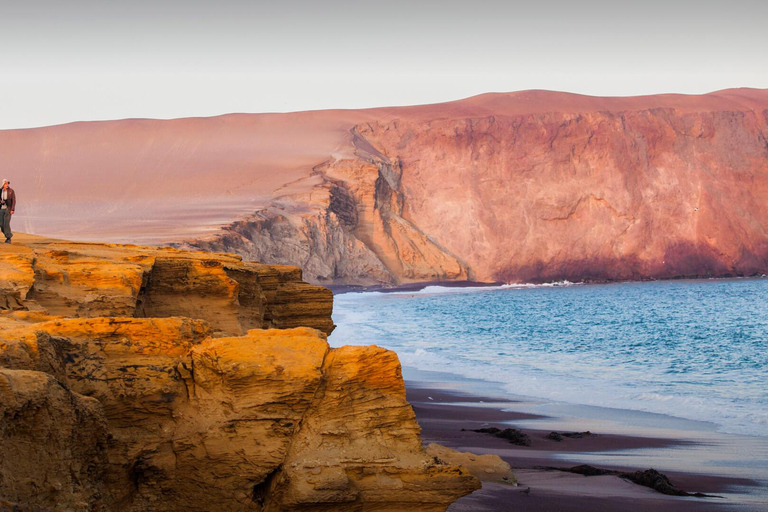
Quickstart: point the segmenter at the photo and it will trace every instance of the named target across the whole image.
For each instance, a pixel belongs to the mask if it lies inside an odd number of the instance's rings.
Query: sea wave
[[[503,290],[566,287],[583,285],[583,282],[573,282],[566,280],[537,284],[529,283],[513,283],[498,285],[447,286],[441,285],[428,285],[423,288],[416,290],[403,290],[393,289],[390,291],[356,291],[346,292],[337,296],[335,300],[374,296],[403,296],[426,295],[451,294],[481,293],[486,292]]]
[[[768,436],[768,414],[755,410],[760,404],[736,404],[729,399],[649,392],[638,393],[632,384],[618,385],[614,382],[571,378],[566,375],[555,375],[532,368],[518,368],[513,372],[496,372],[487,365],[462,363],[455,358],[425,349],[418,349],[412,352],[399,350],[398,354],[403,365],[424,371],[433,371],[437,369],[444,373],[450,373],[462,378],[486,381],[490,384],[501,384],[513,397],[522,397],[621,410],[632,410],[709,423],[716,426],[717,430],[726,433],[754,436]]]
[[[396,351],[405,366],[502,384],[512,394],[569,403],[650,412],[717,424],[725,432],[768,437],[768,401],[763,384],[768,378],[768,315],[768,282],[764,279],[680,281],[573,287],[579,283],[561,282],[542,285],[507,285],[479,288],[428,287],[418,292],[368,293],[337,297],[334,318],[338,326],[330,341],[335,347],[344,344],[376,344]],[[552,288],[552,293],[497,293],[514,288]]]

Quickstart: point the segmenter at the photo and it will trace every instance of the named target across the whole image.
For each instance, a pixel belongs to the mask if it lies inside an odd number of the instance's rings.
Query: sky
[[[122,0],[4,0],[0,5],[0,129],[29,128],[84,120],[208,116],[237,112],[281,112],[335,108],[360,108],[445,102],[484,93],[544,89],[603,96],[625,96],[673,92],[697,94],[733,87],[768,88],[768,4],[765,0],[697,1],[540,1],[524,3],[500,0],[278,1]]]

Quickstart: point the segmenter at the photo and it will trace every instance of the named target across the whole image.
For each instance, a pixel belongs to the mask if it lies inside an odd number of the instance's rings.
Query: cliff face
[[[158,248],[66,242],[29,237],[24,244],[0,253],[0,305],[8,309],[46,310],[50,314],[68,317],[97,317],[101,316],[154,317],[184,316],[206,320],[219,334],[241,334],[252,328],[308,326],[330,334],[334,327],[331,319],[332,295],[328,289],[303,283],[300,269],[294,267],[272,266],[251,262],[243,262],[240,256],[229,254],[210,255]]]
[[[313,281],[334,284],[397,284],[410,281],[469,279],[491,282],[541,282],[559,280],[616,280],[682,277],[749,275],[768,272],[768,93],[755,94],[762,102],[739,105],[724,97],[696,104],[685,98],[648,99],[614,105],[556,105],[561,111],[546,109],[547,94],[538,93],[533,100],[540,107],[490,114],[494,104],[474,107],[485,115],[430,117],[404,115],[396,119],[364,123],[351,128],[354,158],[331,159],[313,170],[323,181],[314,190],[311,203],[303,196],[285,197],[250,220],[233,224],[211,240],[193,242],[191,246],[232,250],[277,262],[283,258],[304,266]],[[264,239],[276,231],[288,235],[295,247],[306,247],[307,260]],[[297,216],[284,213],[299,205],[313,204],[312,210]],[[330,237],[336,252],[313,250]]]
[[[403,170],[398,159],[390,158],[373,148],[364,138],[356,134],[353,140],[356,156],[327,162],[315,167],[306,186],[311,187],[309,192],[293,193],[282,196],[269,207],[222,230],[220,234],[200,240],[188,241],[178,246],[213,251],[226,249],[241,254],[247,259],[288,262],[302,267],[309,281],[326,284],[352,284],[365,286],[434,280],[465,280],[472,277],[468,266],[436,242],[405,215],[407,199],[402,186]]]
[[[729,111],[679,112],[671,107],[620,112],[563,113],[459,120],[438,120],[431,123],[395,122],[366,126],[362,133],[371,144],[401,161],[405,217],[414,220],[437,244],[462,257],[478,279],[486,281],[527,281],[660,278],[681,276],[750,275],[768,269],[768,111]]]
[[[0,510],[4,499],[13,502],[33,502],[52,505],[68,510],[97,510],[101,502],[101,482],[107,467],[106,451],[108,430],[103,411],[97,400],[74,393],[48,373],[0,368],[0,481]]]
[[[105,236],[86,220],[98,214],[110,237],[237,253],[247,259],[300,266],[309,282],[325,284],[389,285],[432,280],[528,281],[641,279],[692,276],[749,275],[768,271],[768,91],[743,89],[698,96],[667,95],[631,98],[597,98],[540,91],[485,95],[447,104],[359,111],[332,111],[260,116],[227,116],[208,120],[132,121],[57,127],[0,133],[1,168],[23,173],[21,186],[35,196],[27,219],[19,203],[19,221],[39,232],[63,233],[65,228],[82,238]],[[75,169],[91,176],[61,204],[62,194],[49,186],[49,180],[77,181]],[[135,212],[141,222],[125,223],[118,212]],[[81,195],[89,189],[99,193],[99,201]]]
[[[0,281],[6,306],[0,315],[0,499],[69,510],[171,511],[250,510],[444,510],[453,500],[479,487],[477,480],[459,467],[437,462],[423,450],[415,417],[406,399],[399,363],[394,353],[374,347],[329,348],[324,331],[295,325],[307,322],[331,327],[329,296],[300,281],[299,270],[244,263],[231,256],[132,247],[71,244],[19,236],[23,244],[1,249]]]

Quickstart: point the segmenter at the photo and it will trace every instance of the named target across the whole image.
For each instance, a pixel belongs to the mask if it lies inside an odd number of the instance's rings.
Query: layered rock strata
[[[299,280],[298,270],[243,263],[230,256],[118,246],[81,245],[30,239],[23,245],[2,248],[0,280],[5,303],[0,318],[0,499],[27,505],[71,510],[170,511],[251,510],[255,511],[322,510],[444,510],[455,499],[479,487],[477,480],[458,466],[436,460],[424,451],[413,411],[407,403],[399,363],[394,353],[375,347],[329,348],[325,333],[312,327],[292,327],[304,321],[317,323],[325,295]],[[252,329],[230,334],[262,317],[287,328]],[[138,316],[93,316],[96,308],[132,313]],[[260,283],[262,274],[274,283],[274,296],[267,296]],[[147,311],[160,312],[162,317],[146,318]],[[206,318],[178,316],[192,312]],[[327,309],[324,326],[332,326]],[[289,291],[280,292],[281,284],[289,285]],[[279,297],[298,297],[297,303]]]
[[[0,308],[29,310],[43,309],[51,314],[69,317],[125,316],[130,317],[156,317],[183,316],[205,320],[220,334],[241,334],[254,328],[306,326],[316,328],[328,334],[332,331],[332,295],[327,289],[304,282],[299,268],[243,262],[241,256],[230,254],[206,254],[163,248],[77,243],[21,236],[23,244],[0,254]]]

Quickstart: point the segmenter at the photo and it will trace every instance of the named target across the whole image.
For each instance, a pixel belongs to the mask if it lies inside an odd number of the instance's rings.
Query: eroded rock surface
[[[246,262],[238,255],[181,251],[173,249],[69,242],[47,239],[20,234],[14,241],[15,245],[0,252],[0,307],[16,310],[44,310],[51,314],[72,317],[118,316],[123,317],[159,317],[182,316],[206,320],[218,333],[238,335],[254,328],[305,326],[316,328],[328,334],[332,331],[332,293],[325,288],[304,283],[299,268]]]
[[[435,460],[423,450],[414,414],[406,399],[397,355],[376,347],[329,348],[324,331],[296,324],[315,322],[325,312],[325,293],[303,282],[297,269],[243,263],[230,256],[139,248],[86,245],[69,254],[63,242],[34,241],[3,248],[4,261],[18,262],[15,270],[0,274],[0,286],[6,298],[0,317],[0,497],[8,502],[78,511],[350,510],[443,510],[456,499],[480,487],[478,481],[461,467]],[[95,303],[108,312],[159,312],[163,317],[95,316]],[[249,329],[244,335],[224,335],[254,321],[291,328]],[[179,312],[203,317],[168,316]]]
[[[102,482],[107,466],[107,441],[108,429],[102,406],[97,400],[74,393],[48,373],[23,370],[11,370],[0,367],[0,497],[8,501],[69,510],[100,510],[103,505]]]
[[[376,347],[343,347],[329,352],[324,365],[324,378],[293,440],[281,472],[273,478],[265,504],[269,512],[318,510],[316,503],[327,503],[333,511],[383,510],[400,511],[414,510],[433,511],[443,510],[454,500],[457,484],[464,494],[476,489],[476,481],[466,470],[425,456],[413,410],[405,399],[405,390],[397,357],[393,352]]]

